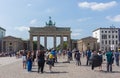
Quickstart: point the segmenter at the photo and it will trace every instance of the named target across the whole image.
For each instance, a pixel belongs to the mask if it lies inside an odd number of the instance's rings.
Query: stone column
[[[3,53],[3,49],[4,45],[3,43],[4,43],[2,39],[1,43],[2,41],[1,46],[1,50]]]
[[[47,36],[45,34],[44,39],[44,46],[46,50],[47,48]]]
[[[96,47],[96,51],[98,51],[98,47],[96,46],[98,46],[96,41],[95,43]]]
[[[62,39],[60,39],[61,49],[63,49],[63,36],[62,34],[60,38]]]
[[[71,39],[69,34],[67,37],[67,41],[68,43],[67,48],[71,50],[71,45],[70,47],[71,43],[70,45]]]
[[[40,36],[38,34],[37,39],[37,50],[40,50]]]
[[[54,37],[54,49],[56,49],[56,34]]]
[[[8,42],[7,40],[5,45],[6,47],[5,52],[7,52],[9,48],[8,47]]]
[[[34,36],[30,35],[30,50],[33,50],[33,37]]]

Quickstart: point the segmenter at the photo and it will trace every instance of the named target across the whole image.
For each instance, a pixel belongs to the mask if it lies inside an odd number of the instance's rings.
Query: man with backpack
[[[86,50],[86,54],[87,60],[86,65],[88,65],[89,64],[90,66],[89,62],[91,55],[91,51],[89,49],[87,52]]]
[[[81,55],[78,49],[75,53],[74,57],[76,61],[76,65],[79,65],[77,66],[81,65],[81,60],[80,59]]]
[[[72,53],[69,49],[67,50],[68,62],[69,62],[69,64],[72,59]]]

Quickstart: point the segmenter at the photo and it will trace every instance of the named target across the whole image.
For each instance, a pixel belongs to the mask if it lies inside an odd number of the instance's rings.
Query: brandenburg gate
[[[46,26],[42,27],[30,27],[29,36],[30,34],[30,50],[33,50],[33,37],[36,36],[37,36],[37,50],[40,50],[40,45],[41,41],[40,43],[40,37],[44,37],[44,48],[47,49],[47,37],[53,37],[53,45],[54,43],[53,48],[56,49],[56,38],[59,37],[60,37],[60,48],[63,49],[63,44],[64,40],[63,40],[65,36],[67,39],[67,48],[71,49],[71,32],[70,27],[57,27],[56,28],[55,23],[52,22],[51,17],[49,17],[49,22],[47,23],[46,21]]]

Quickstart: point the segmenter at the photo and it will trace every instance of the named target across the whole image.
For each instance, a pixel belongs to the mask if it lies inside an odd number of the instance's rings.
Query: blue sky
[[[0,26],[6,29],[6,36],[9,35],[16,36],[14,37],[19,37],[23,39],[29,39],[28,27],[29,28],[31,26],[35,27],[36,26],[41,27],[45,26],[45,22],[48,21],[48,17],[51,16],[53,21],[57,22],[56,23],[56,26],[61,27],[71,27],[72,35],[71,33],[71,38],[74,39],[78,39],[89,36],[92,36],[92,31],[100,27],[110,27],[112,24],[117,27],[120,27],[120,0],[79,0],[0,0]]]

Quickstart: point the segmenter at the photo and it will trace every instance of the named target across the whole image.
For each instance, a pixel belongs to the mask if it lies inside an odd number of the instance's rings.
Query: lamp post
[[[114,33],[113,35],[115,28],[116,27],[112,25],[111,27],[110,25],[111,35],[111,42],[110,46],[111,50],[114,50],[114,40],[113,42],[114,38],[113,40],[114,36],[113,38]]]

